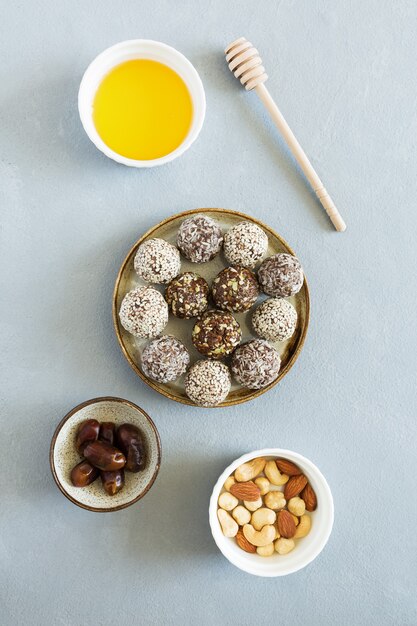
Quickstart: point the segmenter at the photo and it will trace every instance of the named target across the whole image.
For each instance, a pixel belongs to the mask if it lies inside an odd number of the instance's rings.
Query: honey
[[[193,106],[191,96],[183,79],[173,70],[164,64],[152,60],[138,59],[125,62],[115,67],[104,77],[97,90],[93,104],[93,118],[96,129],[104,143],[115,152],[124,157],[139,160],[148,160],[155,159],[168,155],[180,146],[188,134],[193,119]]]

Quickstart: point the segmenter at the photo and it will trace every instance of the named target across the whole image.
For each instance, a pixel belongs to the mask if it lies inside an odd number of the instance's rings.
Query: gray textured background
[[[0,482],[0,593],[3,625],[214,624],[412,625],[417,623],[416,597],[412,593],[416,575],[416,367],[417,85],[416,78],[417,2],[272,0],[262,2],[78,1],[3,2],[0,9],[1,195],[2,451]],[[254,402],[222,411],[196,410],[171,403],[142,384],[123,359],[112,329],[111,296],[118,267],[132,243],[148,227],[173,213],[198,206],[229,207],[253,214],[280,232],[296,250],[309,277],[312,299],[311,327],[302,356],[287,378],[273,391]],[[207,117],[199,140],[183,158],[163,168],[135,172],[103,157],[83,134],[76,107],[77,89],[84,69],[95,55],[114,42],[134,37],[155,38],[173,45],[188,56],[201,74],[207,94]],[[220,555],[209,533],[207,511],[212,485],[226,464],[247,450],[276,445],[298,450],[316,462],[328,479],[335,497],[336,516],[333,534],[323,554],[304,571],[283,579],[257,579],[235,569]],[[159,478],[145,500],[125,511],[104,516],[73,507],[57,490],[49,472],[48,447],[55,425],[68,410],[85,399],[106,394],[123,396],[143,406],[155,419],[163,442],[163,463]],[[270,78],[268,85],[347,220],[348,232],[336,235],[292,163],[255,96],[243,93],[229,73],[221,53],[225,44],[243,34],[259,47]]]

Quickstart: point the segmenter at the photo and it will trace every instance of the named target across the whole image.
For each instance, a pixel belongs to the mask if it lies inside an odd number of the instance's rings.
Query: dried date
[[[146,463],[145,448],[141,434],[138,428],[131,424],[122,424],[118,429],[116,435],[117,444],[124,454],[126,458],[126,464],[125,469],[134,472],[138,472],[144,468]]]
[[[126,459],[123,453],[113,446],[104,441],[95,441],[88,444],[84,449],[84,457],[93,465],[99,469],[105,471],[113,471],[122,469],[126,463]]]

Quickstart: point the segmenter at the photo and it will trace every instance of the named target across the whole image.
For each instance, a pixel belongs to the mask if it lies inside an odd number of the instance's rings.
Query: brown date
[[[76,438],[76,445],[77,451],[81,454],[83,454],[83,450],[86,445],[90,442],[97,440],[99,434],[100,426],[99,422],[94,419],[90,419],[81,423],[78,428]]]
[[[102,422],[100,425],[100,429],[98,438],[102,441],[105,441],[111,445],[114,445],[115,433],[115,424],[112,422]]]
[[[126,462],[125,469],[134,472],[138,472],[144,468],[146,459],[145,454],[145,449],[141,434],[138,428],[131,424],[122,424],[118,429],[116,435],[117,444],[124,454],[126,458]]]
[[[101,476],[102,484],[105,490],[108,495],[112,496],[116,494],[123,488],[125,480],[124,474],[124,470],[122,468],[121,470],[111,471],[100,471]]]
[[[84,487],[90,484],[96,480],[99,474],[99,470],[91,465],[87,460],[83,460],[72,469],[71,474],[71,478],[72,484],[76,487]]]
[[[99,469],[105,471],[113,471],[121,469],[125,466],[126,460],[125,456],[116,448],[106,442],[98,440],[87,444],[83,453],[85,458],[93,465]]]

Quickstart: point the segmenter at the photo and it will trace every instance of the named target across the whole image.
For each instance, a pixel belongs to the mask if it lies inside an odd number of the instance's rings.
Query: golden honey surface
[[[104,78],[98,88],[93,103],[93,119],[98,133],[105,144],[115,152],[125,157],[140,160],[150,160],[165,156],[179,147],[187,135],[191,125],[193,114],[192,100],[188,89],[181,77],[174,70],[163,64],[152,60],[138,59],[125,62],[112,69]]]

